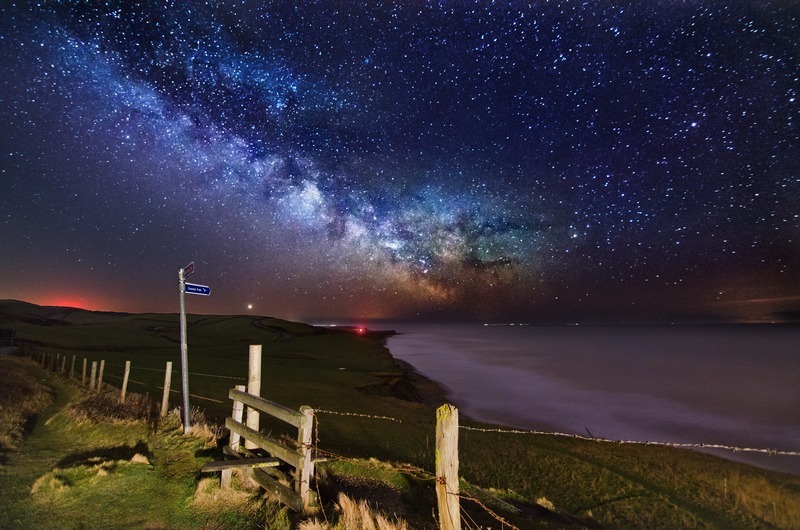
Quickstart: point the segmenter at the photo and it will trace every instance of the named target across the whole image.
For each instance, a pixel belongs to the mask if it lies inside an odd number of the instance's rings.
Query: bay
[[[375,327],[395,329],[399,334],[389,339],[388,346],[393,356],[408,363],[425,376],[440,383],[463,414],[480,421],[527,429],[538,429],[616,439],[682,443],[719,444],[800,452],[800,327],[770,325],[657,326],[549,326],[398,323],[383,323]],[[710,451],[720,456],[775,470],[800,474],[800,457],[762,455],[746,452]]]

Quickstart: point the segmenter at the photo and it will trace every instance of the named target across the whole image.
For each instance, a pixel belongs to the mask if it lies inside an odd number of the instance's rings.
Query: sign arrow
[[[189,294],[193,294],[206,296],[210,296],[210,287],[202,285],[188,283],[184,283],[184,292]]]

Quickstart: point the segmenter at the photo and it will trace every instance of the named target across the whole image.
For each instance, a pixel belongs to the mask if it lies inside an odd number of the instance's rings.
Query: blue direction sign
[[[210,287],[202,285],[188,283],[184,283],[184,292],[190,294],[202,295],[206,296],[210,295]]]

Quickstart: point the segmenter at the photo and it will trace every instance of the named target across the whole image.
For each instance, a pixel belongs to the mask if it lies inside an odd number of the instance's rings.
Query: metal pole
[[[186,323],[185,304],[185,287],[184,268],[178,270],[179,279],[180,311],[181,361],[182,383],[183,405],[183,413],[184,433],[188,433],[190,426],[190,413],[188,375],[188,353]]]

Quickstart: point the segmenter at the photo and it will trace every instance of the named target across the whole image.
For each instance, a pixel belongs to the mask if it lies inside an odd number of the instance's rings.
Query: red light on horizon
[[[61,296],[56,297],[46,297],[36,303],[43,306],[64,307],[74,308],[92,311],[100,311],[99,304],[88,301],[84,297]]]

